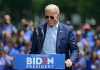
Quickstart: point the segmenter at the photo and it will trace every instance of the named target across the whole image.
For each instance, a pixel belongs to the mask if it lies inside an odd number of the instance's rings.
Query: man
[[[45,18],[47,23],[46,23],[42,26],[37,27],[34,32],[32,40],[33,40],[32,43],[32,47],[30,51],[30,54],[65,54],[66,59],[65,63],[68,68],[72,66],[72,64],[76,63],[78,60],[78,55],[79,51],[77,46],[76,43],[75,32],[70,28],[66,25],[65,25],[60,22],[59,21],[59,14],[60,12],[58,6],[53,4],[49,4],[51,5],[47,5],[45,8]]]
[[[13,33],[15,33],[16,35],[17,31],[16,27],[12,24],[11,20],[11,16],[7,14],[5,15],[4,16],[4,21],[5,19],[4,26],[4,30],[8,31],[12,34]]]

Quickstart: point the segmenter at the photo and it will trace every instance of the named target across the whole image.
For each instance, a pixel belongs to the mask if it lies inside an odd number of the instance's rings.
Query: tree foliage
[[[15,17],[21,18],[23,16],[25,17],[25,15],[29,16],[33,15],[32,16],[35,14],[44,14],[44,7],[48,4],[52,4],[50,3],[58,5],[60,8],[61,12],[65,13],[66,16],[70,17],[73,13],[77,13],[81,15],[83,17],[81,18],[93,17],[97,19],[99,22],[100,20],[99,21],[100,16],[99,18],[100,14],[99,16],[100,8],[99,9],[100,3],[99,5],[100,1],[100,0],[0,0],[0,14],[3,12],[10,13]],[[19,17],[20,15],[21,17]]]

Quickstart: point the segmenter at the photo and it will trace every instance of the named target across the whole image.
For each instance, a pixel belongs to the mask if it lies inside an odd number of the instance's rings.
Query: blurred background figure
[[[68,20],[67,19],[66,24],[73,29],[73,25],[71,21]]]
[[[3,28],[3,34],[5,31],[9,31],[11,35],[12,34],[15,33],[16,34],[17,33],[17,29],[16,28],[11,21],[11,19],[10,15],[6,14],[8,15],[4,15],[3,19],[4,18],[3,26],[2,30]]]

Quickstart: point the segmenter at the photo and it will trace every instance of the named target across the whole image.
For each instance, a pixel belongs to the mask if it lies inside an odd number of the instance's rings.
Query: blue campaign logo
[[[26,54],[22,55],[15,55],[14,58],[13,67],[16,69],[65,69],[65,55],[63,54]]]

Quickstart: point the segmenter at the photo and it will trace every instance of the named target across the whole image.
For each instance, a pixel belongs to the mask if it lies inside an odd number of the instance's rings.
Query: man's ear
[[[57,17],[58,20],[60,15],[60,14],[58,14]]]

